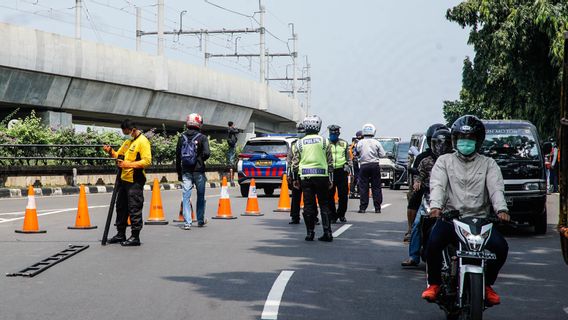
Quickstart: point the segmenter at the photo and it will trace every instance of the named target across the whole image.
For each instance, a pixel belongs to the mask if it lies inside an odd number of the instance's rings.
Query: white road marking
[[[52,211],[47,212],[36,215],[39,216],[44,216],[59,213],[73,211],[77,210],[77,208],[67,208],[65,209],[55,209]],[[22,220],[26,217],[23,217],[25,216],[9,219],[3,219],[0,223],[11,222],[11,221]],[[100,208],[108,207],[108,205],[102,205],[100,206],[90,206],[88,207],[89,209]]]
[[[295,271],[282,271],[274,283],[270,291],[266,301],[264,307],[261,318],[261,320],[277,320],[279,308],[284,291],[287,284],[294,272]]]
[[[384,209],[392,205],[390,204],[383,204],[382,206],[381,204],[381,209]]]
[[[564,312],[568,314],[568,307],[567,307],[562,310],[566,311]]]
[[[335,238],[336,238],[344,232],[353,225],[351,224],[347,224],[342,226],[334,232],[333,232],[332,236]]]

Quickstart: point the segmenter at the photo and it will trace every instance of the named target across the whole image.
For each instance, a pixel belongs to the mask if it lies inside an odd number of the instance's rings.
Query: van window
[[[486,137],[481,149],[481,153],[492,158],[497,159],[535,160],[539,160],[540,156],[540,152],[538,143],[535,140],[533,132],[527,128],[501,128],[487,128],[486,133]]]
[[[286,141],[248,141],[243,149],[242,153],[250,154],[257,153],[280,154],[288,154],[288,146]]]

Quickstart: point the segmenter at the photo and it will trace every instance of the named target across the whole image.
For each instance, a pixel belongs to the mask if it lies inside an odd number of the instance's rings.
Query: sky
[[[342,126],[342,136],[348,139],[366,123],[373,123],[377,128],[377,136],[396,136],[408,141],[412,133],[425,131],[430,124],[443,121],[443,100],[457,100],[460,91],[463,59],[474,54],[472,48],[467,45],[468,31],[445,19],[446,10],[461,2],[456,0],[409,0],[387,1],[360,0],[342,1],[316,0],[262,0],[266,8],[267,48],[272,53],[290,52],[292,45],[289,23],[293,23],[299,38],[298,47],[299,56],[298,75],[305,74],[305,60],[307,55],[311,66],[312,90],[309,113],[321,116],[325,126],[336,124]],[[157,29],[156,0],[83,0],[82,38],[135,50],[135,6],[141,7],[143,12],[142,31],[153,31]],[[179,30],[180,12],[185,10],[182,29],[258,28],[259,0],[165,0],[166,31]],[[75,0],[0,0],[0,21],[74,37]],[[203,66],[203,42],[195,36],[166,36],[166,57]],[[257,34],[236,36],[222,35],[211,36],[208,45],[208,52],[221,54],[234,53],[236,40],[238,53],[259,53],[259,38]],[[209,68],[255,80],[259,78],[259,59],[223,59],[210,59]],[[291,58],[276,57],[269,62],[270,77],[292,76]],[[145,52],[156,54],[156,37],[144,36],[142,47]],[[269,85],[278,90],[291,90],[291,82],[272,81]],[[304,94],[299,96],[300,102],[305,105]]]

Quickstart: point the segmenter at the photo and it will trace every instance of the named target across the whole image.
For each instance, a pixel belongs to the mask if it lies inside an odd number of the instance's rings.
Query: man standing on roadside
[[[176,169],[178,176],[178,180],[182,182],[183,198],[183,214],[185,222],[183,227],[186,231],[191,229],[192,222],[190,201],[192,190],[195,186],[197,193],[196,214],[198,222],[198,227],[203,227],[207,221],[205,218],[205,207],[206,203],[205,196],[205,187],[207,179],[205,175],[205,162],[210,156],[209,142],[207,136],[201,133],[201,128],[203,124],[202,118],[199,114],[193,113],[187,116],[186,122],[187,130],[182,134],[178,140],[176,150]]]
[[[114,151],[111,146],[105,145],[103,148],[111,157],[117,159],[117,167],[121,168],[120,181],[118,187],[116,204],[117,218],[117,234],[112,238],[108,240],[109,244],[119,243],[123,246],[138,246],[141,244],[139,236],[143,225],[142,218],[142,212],[144,200],[143,188],[146,182],[145,170],[151,163],[152,159],[150,142],[148,140],[137,127],[133,121],[126,119],[121,124],[122,133],[131,137],[124,142],[118,151]],[[126,240],[126,230],[128,217],[130,217],[131,225],[131,237]]]
[[[227,157],[227,162],[228,160],[230,166],[234,166],[235,155],[236,143],[237,145],[238,138],[237,136],[239,132],[237,128],[234,127],[234,123],[230,120],[228,123],[228,135],[227,142],[229,147]]]

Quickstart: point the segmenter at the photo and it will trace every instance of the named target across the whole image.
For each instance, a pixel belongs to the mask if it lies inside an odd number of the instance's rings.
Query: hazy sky
[[[324,125],[340,124],[344,138],[348,138],[365,123],[370,122],[377,126],[379,136],[399,136],[408,141],[411,133],[424,130],[432,123],[442,121],[442,101],[457,99],[461,84],[462,61],[473,52],[466,42],[468,31],[445,19],[446,10],[460,2],[456,0],[340,1],[318,0],[263,0],[267,10],[266,27],[275,37],[267,34],[267,47],[270,52],[289,52],[286,43],[291,36],[287,23],[293,22],[299,37],[299,52],[302,64],[298,68],[299,75],[304,64],[304,56],[308,55],[312,69],[312,106],[309,112],[323,117]],[[156,0],[83,0],[86,5],[83,16],[83,38],[99,42],[135,49],[135,27],[134,4],[143,8],[143,31],[156,31]],[[243,14],[232,13],[215,7],[202,0],[166,0],[166,30],[179,29],[179,11],[188,10],[183,19],[183,29],[257,27],[258,0],[209,0],[214,3]],[[74,35],[74,0],[0,0],[0,21],[27,26],[70,36]],[[166,40],[166,55],[170,58],[196,64],[203,64],[203,54],[199,39],[194,36],[169,36]],[[259,66],[258,59],[242,59],[212,59],[210,68],[257,80]],[[234,53],[236,37],[219,35],[211,37],[208,47],[209,53]],[[259,41],[257,34],[239,36],[237,49],[241,53],[258,53]],[[284,77],[287,69],[292,74],[290,58],[273,58],[270,67],[271,77]],[[144,37],[143,50],[155,54],[155,37]],[[277,89],[291,90],[291,83],[275,82],[271,86]]]

